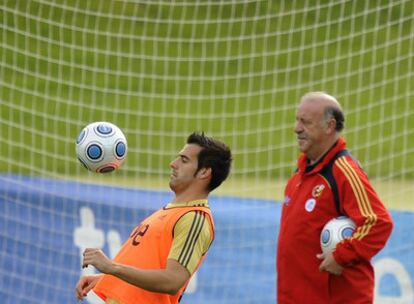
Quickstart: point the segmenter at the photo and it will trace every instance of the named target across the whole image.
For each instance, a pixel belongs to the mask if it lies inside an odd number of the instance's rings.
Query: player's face
[[[326,125],[323,120],[323,108],[320,103],[303,101],[299,106],[296,115],[296,122],[294,131],[297,135],[298,144],[300,151],[306,154],[311,160],[317,159],[323,151],[324,143],[326,139]]]
[[[170,188],[176,193],[182,192],[193,184],[197,179],[196,173],[198,166],[198,155],[202,148],[195,144],[186,144],[183,149],[179,152],[178,156],[169,164],[172,170],[170,177]]]

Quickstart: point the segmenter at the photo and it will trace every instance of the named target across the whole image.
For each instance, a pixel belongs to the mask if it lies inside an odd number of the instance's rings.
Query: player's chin
[[[175,184],[176,182],[176,178],[177,180],[176,175],[175,177],[172,173],[170,176],[170,178],[169,182],[170,186]]]
[[[174,191],[176,187],[176,182],[175,184],[174,179],[171,178],[169,182],[169,185],[170,189]]]

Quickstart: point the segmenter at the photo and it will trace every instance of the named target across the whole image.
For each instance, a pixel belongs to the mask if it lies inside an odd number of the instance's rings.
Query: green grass
[[[92,121],[107,120],[118,124],[127,134],[130,150],[122,176],[126,178],[164,174],[172,157],[181,146],[185,137],[194,130],[203,130],[230,143],[235,156],[234,175],[236,179],[251,178],[270,180],[288,176],[293,170],[297,153],[293,133],[294,113],[299,97],[308,91],[324,90],[340,98],[347,114],[345,135],[351,149],[361,161],[371,177],[406,181],[414,178],[414,142],[408,139],[414,134],[413,77],[414,48],[412,35],[414,8],[413,1],[352,1],[344,2],[320,1],[318,7],[303,8],[301,2],[266,1],[194,5],[185,1],[170,5],[116,1],[61,1],[49,2],[3,1],[0,15],[2,32],[0,43],[0,119],[1,127],[0,150],[1,155],[0,172],[57,176],[72,176],[82,174],[74,156],[74,141],[82,126]]]

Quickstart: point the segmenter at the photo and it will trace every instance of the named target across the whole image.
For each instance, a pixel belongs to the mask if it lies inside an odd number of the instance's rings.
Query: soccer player
[[[169,186],[176,195],[171,202],[145,219],[134,229],[113,260],[108,259],[100,249],[89,248],[84,251],[83,268],[93,264],[102,274],[82,276],[76,286],[76,297],[81,300],[91,289],[107,303],[116,304],[155,303],[162,304],[166,303],[171,304],[178,303],[191,277],[203,260],[214,238],[214,227],[212,215],[207,202],[209,193],[220,185],[227,177],[230,170],[232,158],[230,149],[223,143],[199,133],[193,133],[187,138],[187,142],[179,153],[176,159],[170,163],[171,171]]]
[[[312,92],[303,96],[297,110],[295,129],[299,148],[301,152],[297,164],[297,170],[287,183],[285,190],[285,199],[283,203],[277,253],[277,303],[373,303],[374,273],[370,259],[383,248],[392,230],[392,219],[357,162],[346,150],[346,142],[340,133],[344,126],[344,115],[339,103],[334,97],[322,92]],[[339,243],[333,252],[322,254],[320,246],[320,233],[324,225],[331,219],[344,214],[357,223],[352,237]]]

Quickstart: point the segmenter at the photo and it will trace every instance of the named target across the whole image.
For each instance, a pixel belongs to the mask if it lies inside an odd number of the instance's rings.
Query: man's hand
[[[94,288],[94,287],[98,281],[101,275],[90,275],[88,276],[82,276],[79,280],[76,286],[76,296],[78,300],[82,300],[87,294],[90,290]]]
[[[94,266],[96,269],[103,273],[110,273],[112,269],[113,264],[111,260],[104,254],[102,250],[94,248],[86,248],[83,254],[83,263],[82,267],[84,268],[90,265]]]
[[[316,255],[316,257],[322,261],[319,267],[319,269],[322,273],[324,271],[330,273],[334,275],[341,275],[342,272],[344,268],[336,262],[331,251],[327,253],[321,253]]]

